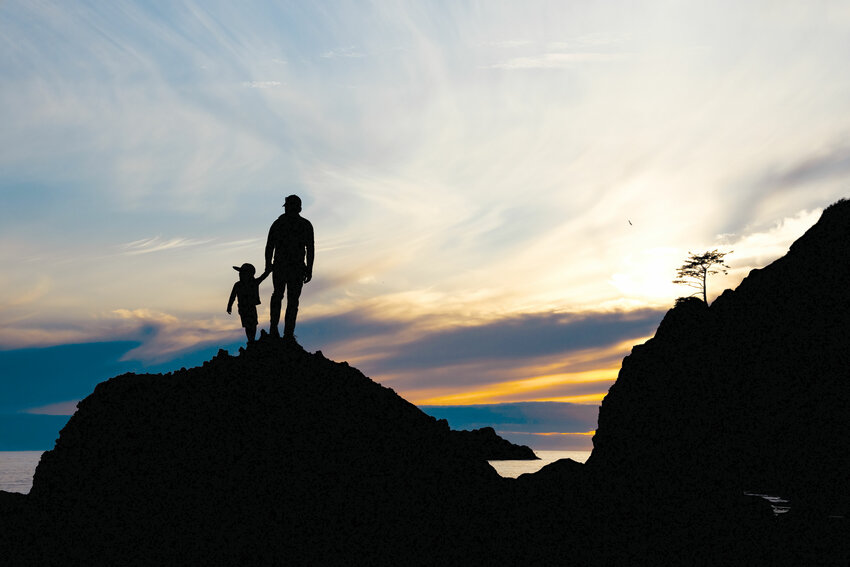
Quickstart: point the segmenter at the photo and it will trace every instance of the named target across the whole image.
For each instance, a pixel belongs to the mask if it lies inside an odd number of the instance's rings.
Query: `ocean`
[[[0,454],[0,490],[11,492],[28,493],[32,487],[33,477],[35,470],[43,451],[2,451]]]
[[[2,451],[0,455],[0,490],[9,492],[28,493],[32,487],[33,477],[36,468],[43,451]],[[590,455],[590,451],[534,451],[541,459],[532,461],[522,460],[518,461],[514,460],[490,461],[491,466],[503,477],[515,478],[521,474],[535,472],[547,464],[563,458],[570,458],[576,461],[585,462]]]

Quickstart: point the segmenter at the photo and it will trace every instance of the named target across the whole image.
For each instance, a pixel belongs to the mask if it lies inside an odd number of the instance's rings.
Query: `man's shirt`
[[[305,267],[305,255],[308,247],[312,247],[314,243],[313,225],[306,219],[298,215],[291,215],[283,214],[273,223],[269,231],[266,250],[268,255],[270,246],[274,248],[274,266],[284,268]]]

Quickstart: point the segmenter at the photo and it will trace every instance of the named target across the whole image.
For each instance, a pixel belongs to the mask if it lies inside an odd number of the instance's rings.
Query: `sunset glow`
[[[418,405],[456,405],[548,401],[599,405],[631,347],[649,339],[666,311],[687,289],[670,283],[689,251],[728,250],[729,274],[709,281],[709,300],[782,254],[817,219],[823,207],[848,194],[850,171],[850,74],[845,73],[850,34],[850,6],[841,2],[576,3],[572,2],[325,3],[320,7],[297,3],[257,2],[209,7],[192,3],[40,3],[0,2],[0,199],[0,351],[7,353],[63,345],[123,342],[102,361],[91,359],[90,377],[104,379],[99,368],[162,369],[197,364],[220,347],[235,351],[244,339],[238,318],[224,312],[236,264],[262,265],[266,235],[287,194],[299,194],[317,235],[314,280],[305,286],[296,334],[305,348],[351,364]],[[67,390],[40,387],[41,396],[11,400],[0,411],[13,413],[76,401],[89,393],[89,380]],[[260,328],[267,328],[271,281],[261,285]],[[19,371],[7,364],[0,386],[17,392]]]

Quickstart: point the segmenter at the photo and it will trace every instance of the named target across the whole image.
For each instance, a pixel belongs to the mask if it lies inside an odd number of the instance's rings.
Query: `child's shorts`
[[[258,324],[258,319],[257,310],[255,305],[244,306],[238,306],[238,310],[241,320],[242,326],[246,328],[249,327],[256,327]]]

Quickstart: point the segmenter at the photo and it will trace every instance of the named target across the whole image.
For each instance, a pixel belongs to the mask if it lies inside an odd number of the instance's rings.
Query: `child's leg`
[[[249,343],[255,341],[256,332],[257,326],[255,325],[250,325],[245,327],[245,330],[247,338]]]

